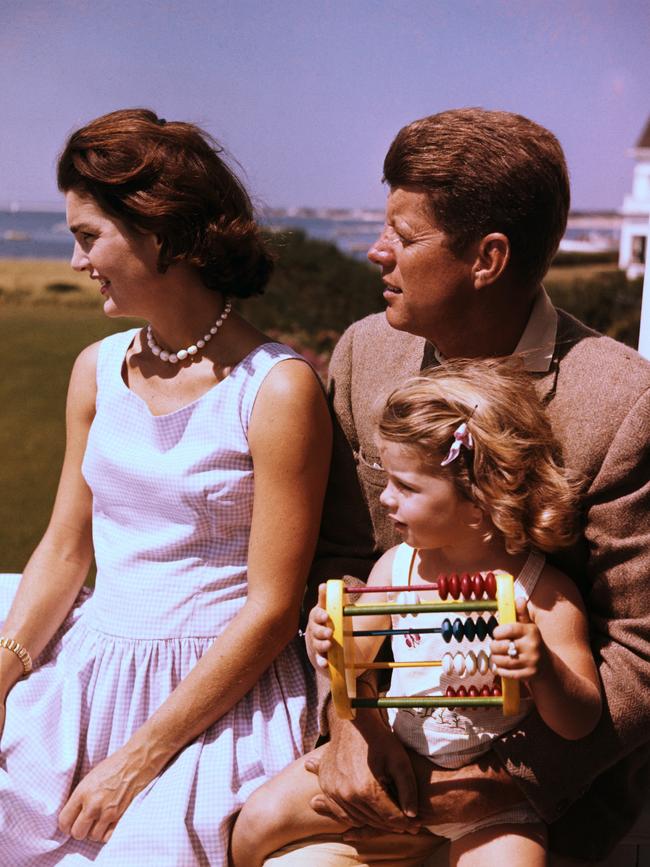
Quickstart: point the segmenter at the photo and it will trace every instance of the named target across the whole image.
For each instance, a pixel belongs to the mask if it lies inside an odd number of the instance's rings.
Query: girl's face
[[[72,190],[66,193],[66,214],[68,225],[75,238],[71,267],[77,271],[87,271],[92,279],[98,281],[100,292],[104,298],[104,312],[110,316],[136,315],[150,318],[149,311],[156,306],[156,289],[159,285],[161,276],[157,271],[159,243],[154,235],[135,232],[120,221],[104,212],[93,198]]]
[[[417,549],[438,549],[461,544],[470,531],[474,535],[476,530],[470,530],[470,525],[480,521],[481,513],[477,506],[459,495],[452,481],[443,475],[432,475],[431,469],[424,466],[417,453],[397,443],[379,439],[379,448],[382,464],[387,473],[388,482],[380,498],[381,503],[389,512],[389,516],[405,542]]]

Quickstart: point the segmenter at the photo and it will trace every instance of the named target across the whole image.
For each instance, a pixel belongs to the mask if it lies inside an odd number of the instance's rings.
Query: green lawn
[[[0,406],[3,414],[0,429],[0,572],[20,571],[47,524],[63,455],[65,394],[69,376],[76,354],[89,343],[135,324],[124,319],[110,320],[103,315],[97,287],[85,274],[75,274],[64,261],[0,260],[0,342],[4,355],[4,374],[0,381]],[[243,304],[245,315],[263,329],[301,350],[323,372],[336,337],[350,322],[383,307],[377,274],[320,242],[308,241],[298,232],[281,252],[276,273],[265,296]],[[581,261],[571,267],[552,267],[545,283],[554,301],[586,323],[635,347],[638,336],[642,280],[629,283],[613,263],[586,264]]]
[[[0,431],[0,572],[20,572],[48,522],[63,455],[65,398],[70,371],[77,355],[84,346],[115,331],[123,330],[134,324],[125,320],[108,320],[99,307],[81,307],[55,304],[38,306],[5,302],[0,305],[0,343],[4,352],[4,373],[0,381],[0,405],[2,412]]]

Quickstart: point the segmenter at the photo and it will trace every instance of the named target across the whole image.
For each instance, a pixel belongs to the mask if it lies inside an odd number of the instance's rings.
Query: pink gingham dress
[[[135,798],[106,845],[74,841],[57,831],[57,816],[75,786],[92,767],[120,747],[159,706],[244,605],[247,592],[247,553],[253,501],[253,469],[247,441],[248,422],[260,385],[275,363],[299,356],[286,346],[269,342],[250,353],[228,377],[190,405],[163,416],[153,416],[144,402],[125,385],[121,373],[124,356],[135,335],[135,330],[107,337],[99,348],[96,410],[82,469],[93,494],[93,534],[98,571],[95,592],[77,606],[28,679],[17,684],[8,696],[6,725],[0,744],[0,862],[15,867],[48,867],[53,864],[122,867],[218,867],[227,863],[227,840],[231,816],[258,786],[312,746],[316,728],[312,688],[293,644],[274,660],[252,690],[230,711],[178,754],[166,770]]]

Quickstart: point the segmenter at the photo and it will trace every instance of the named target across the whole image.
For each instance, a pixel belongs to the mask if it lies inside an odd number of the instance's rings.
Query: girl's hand
[[[492,663],[496,674],[514,679],[529,680],[537,676],[544,663],[546,650],[538,627],[530,620],[526,600],[516,600],[517,622],[501,625],[495,628],[490,646]],[[516,655],[508,652],[512,647],[516,650]]]
[[[332,646],[333,629],[326,608],[326,584],[319,584],[318,603],[310,612],[305,638],[308,655],[314,667],[322,669],[324,673],[328,673],[328,664],[327,655]]]
[[[108,842],[118,822],[134,798],[158,773],[144,754],[150,752],[142,749],[133,756],[128,753],[125,746],[95,766],[80,782],[61,811],[58,822],[61,831],[77,840],[89,839],[94,842]]]

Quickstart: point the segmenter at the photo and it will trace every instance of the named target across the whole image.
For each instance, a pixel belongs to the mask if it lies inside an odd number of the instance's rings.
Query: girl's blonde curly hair
[[[513,555],[532,547],[548,552],[571,545],[578,535],[577,480],[560,465],[560,450],[530,376],[515,359],[452,360],[409,380],[390,395],[379,421],[380,438],[404,445],[418,453],[427,469],[434,475],[452,478],[461,496],[476,504],[503,538],[506,550]],[[466,422],[474,443],[473,451],[462,447],[456,460],[444,467],[440,466],[454,439],[454,431]],[[492,538],[494,530],[488,530],[485,539]]]

